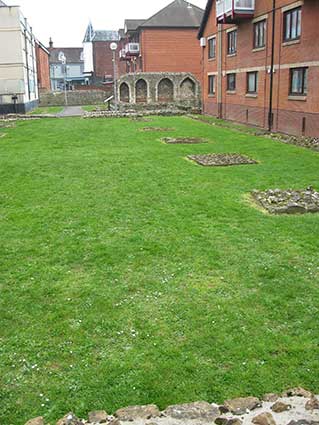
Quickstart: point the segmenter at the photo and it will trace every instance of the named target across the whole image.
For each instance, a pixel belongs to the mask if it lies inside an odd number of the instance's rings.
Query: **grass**
[[[82,106],[82,109],[87,112],[92,112],[96,110],[97,109],[104,110],[108,110],[107,105],[103,104],[99,105],[88,105]]]
[[[28,114],[32,115],[51,114],[57,114],[61,112],[65,108],[61,106],[49,106],[47,107],[39,107]]]
[[[7,136],[0,140],[0,250],[0,423],[20,425],[30,418],[40,415],[53,422],[71,410],[81,417],[93,409],[105,409],[111,413],[120,407],[133,404],[157,403],[162,409],[170,404],[199,400],[222,402],[225,398],[280,391],[299,384],[318,393],[319,360],[319,215],[289,216],[270,216],[253,207],[246,195],[253,189],[318,187],[318,153],[184,118],[160,118],[148,125],[176,128],[169,135],[207,138],[211,143],[200,145],[165,145],[158,140],[168,134],[139,132],[145,124],[124,119],[108,120],[75,118],[18,122],[16,128],[6,129]],[[238,152],[257,160],[261,164],[224,168],[204,168],[184,159],[188,154]]]
[[[209,115],[193,115],[194,118],[200,120],[209,124],[221,127],[246,133],[254,135],[257,133],[260,134],[264,134],[265,131],[255,127],[227,120],[219,119],[213,116]]]

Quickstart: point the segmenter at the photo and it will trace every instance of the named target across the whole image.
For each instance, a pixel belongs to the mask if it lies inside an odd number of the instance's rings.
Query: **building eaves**
[[[134,31],[138,29],[146,20],[144,19],[126,19],[125,22],[125,28],[126,32],[129,31]]]
[[[208,0],[205,10],[204,14],[200,27],[198,34],[198,39],[200,39],[202,37],[206,27],[211,11],[213,3],[213,0]]]

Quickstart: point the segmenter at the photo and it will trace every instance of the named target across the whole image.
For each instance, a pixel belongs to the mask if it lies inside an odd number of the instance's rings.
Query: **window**
[[[214,95],[215,93],[215,75],[211,75],[209,76],[208,77],[208,94],[210,95]]]
[[[258,79],[258,72],[248,72],[247,75],[247,93],[257,93]]]
[[[216,37],[214,37],[208,40],[208,58],[211,59],[215,58],[216,56]]]
[[[299,7],[288,11],[284,13],[284,33],[283,35],[284,41],[298,40],[300,38],[301,34],[301,7]]]
[[[262,20],[254,24],[254,48],[261,48],[265,47],[265,43],[266,39],[265,34],[266,36],[266,20]]]
[[[236,74],[234,73],[230,73],[232,74],[227,74],[227,91],[235,91],[236,89]]]
[[[228,45],[228,54],[235,54],[237,50],[237,30],[235,30],[227,33]]]
[[[308,68],[295,68],[290,70],[290,95],[307,95],[307,86]]]

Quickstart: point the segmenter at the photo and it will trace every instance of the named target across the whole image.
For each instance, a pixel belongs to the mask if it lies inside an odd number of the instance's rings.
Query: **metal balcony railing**
[[[140,51],[140,47],[139,43],[127,43],[125,47],[125,51],[126,55],[138,55]]]
[[[219,18],[228,14],[253,14],[255,10],[255,0],[218,0],[216,3],[216,14],[217,18]]]

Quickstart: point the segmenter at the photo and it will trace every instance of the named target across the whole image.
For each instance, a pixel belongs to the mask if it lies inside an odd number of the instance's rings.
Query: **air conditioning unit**
[[[140,47],[139,43],[129,43],[125,46],[125,50],[126,54],[131,55],[138,55],[140,51]]]
[[[207,41],[205,37],[202,37],[200,40],[200,46],[202,47],[206,47],[207,43]]]

